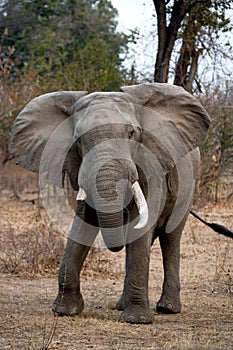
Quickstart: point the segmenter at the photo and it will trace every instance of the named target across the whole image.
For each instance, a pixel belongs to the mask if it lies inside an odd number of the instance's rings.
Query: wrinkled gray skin
[[[151,245],[155,238],[159,238],[163,259],[164,279],[161,297],[157,304],[157,311],[163,313],[177,313],[181,312],[179,267],[180,263],[180,238],[188,215],[190,204],[186,205],[182,213],[180,222],[170,232],[166,232],[166,226],[174,210],[178,194],[178,177],[179,171],[166,150],[157,143],[157,139],[148,130],[157,130],[156,120],[149,126],[138,106],[148,107],[161,114],[162,118],[177,128],[188,151],[194,151],[205,135],[209,124],[208,116],[202,107],[182,89],[164,84],[143,84],[137,86],[127,87],[120,93],[96,93],[68,100],[61,94],[55,98],[56,110],[53,114],[60,114],[59,121],[53,126],[43,142],[47,141],[48,137],[60,122],[69,115],[74,116],[73,137],[74,142],[66,157],[63,169],[69,175],[73,189],[83,188],[87,195],[86,201],[77,201],[77,216],[92,226],[81,223],[77,229],[77,236],[74,241],[69,237],[59,271],[59,291],[52,310],[60,315],[74,315],[82,312],[84,304],[80,289],[80,272],[91,245],[100,228],[106,245],[113,251],[119,251],[124,244],[113,244],[112,230],[115,237],[124,237],[128,234],[122,226],[138,217],[138,210],[133,198],[126,203],[127,211],[119,210],[130,193],[130,184],[139,181],[143,193],[147,199],[148,180],[134,160],[138,144],[142,144],[155,154],[164,171],[166,182],[161,197],[157,196],[158,188],[151,173],[150,191],[154,194],[149,204],[149,218],[153,217],[152,208],[159,206],[155,221],[151,220],[142,235],[137,236],[136,230],[129,224],[129,233],[137,239],[125,242],[126,256],[126,273],[123,292],[116,309],[122,310],[119,321],[133,323],[152,323],[153,313],[149,306],[148,285],[150,254]],[[27,144],[24,138],[30,138],[22,122],[24,115],[20,114],[13,128],[10,149],[19,159],[20,164],[30,170],[37,171],[41,152],[39,144],[33,152],[33,158],[26,154],[33,143],[33,139]],[[199,159],[198,151],[190,157],[194,177],[197,170]],[[123,139],[124,143],[118,147],[110,146],[106,148],[105,141],[111,139]],[[78,235],[89,236],[89,246],[79,243]],[[85,160],[86,153],[98,145],[98,153],[94,152],[90,160]],[[113,201],[116,208],[115,213],[109,213],[107,205],[111,206]],[[98,202],[99,196],[105,199],[104,203]],[[135,141],[135,148],[128,141]],[[121,195],[117,197],[116,188]],[[44,127],[39,125],[36,130]]]

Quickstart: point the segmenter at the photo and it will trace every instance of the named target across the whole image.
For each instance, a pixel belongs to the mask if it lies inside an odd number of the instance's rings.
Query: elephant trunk
[[[111,251],[120,251],[126,243],[126,234],[124,226],[123,212],[128,185],[127,181],[122,178],[122,170],[116,160],[112,160],[104,166],[100,168],[96,177],[96,182],[92,188],[93,192],[92,196],[103,238],[106,245]]]

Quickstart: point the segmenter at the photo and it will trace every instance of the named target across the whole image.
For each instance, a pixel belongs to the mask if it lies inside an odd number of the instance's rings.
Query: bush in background
[[[212,122],[206,138],[202,146],[201,152],[202,156],[202,160],[197,183],[197,189],[196,198],[203,200],[210,200],[216,202],[222,199],[231,199],[233,195],[232,187],[233,183],[233,113],[232,88],[226,91],[229,92],[223,94],[220,90],[216,89],[213,93],[204,97],[202,104],[205,106],[211,117]]]

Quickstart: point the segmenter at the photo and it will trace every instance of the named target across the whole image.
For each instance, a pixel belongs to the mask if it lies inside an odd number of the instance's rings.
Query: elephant
[[[100,232],[107,248],[116,253],[125,247],[126,253],[126,270],[123,291],[116,308],[121,312],[119,320],[123,322],[144,324],[153,323],[154,313],[149,304],[148,287],[150,255],[151,247],[156,238],[159,238],[163,261],[164,277],[161,296],[155,308],[159,313],[177,313],[181,312],[179,267],[180,263],[180,239],[190,210],[200,158],[199,146],[205,137],[210,123],[210,117],[197,99],[180,87],[164,83],[144,83],[136,85],[125,86],[118,92],[61,91],[44,94],[31,100],[17,117],[13,125],[9,146],[10,152],[16,156],[20,165],[29,170],[43,174],[48,182],[62,188],[65,174],[69,177],[71,185],[77,193],[77,207],[58,274],[58,295],[51,308],[55,314],[68,316],[82,313],[84,303],[80,288],[80,271],[91,246]]]

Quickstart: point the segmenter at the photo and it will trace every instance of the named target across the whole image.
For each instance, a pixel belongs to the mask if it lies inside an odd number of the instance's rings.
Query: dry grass
[[[24,233],[17,234],[12,227],[10,227],[2,232],[0,231],[0,242],[1,246],[0,259],[0,271],[7,273],[21,274],[32,276],[36,274],[43,274],[47,273],[50,274],[56,271],[61,258],[62,252],[64,248],[64,240],[57,234],[52,231],[42,223],[38,223],[37,227],[33,229],[26,229]]]

